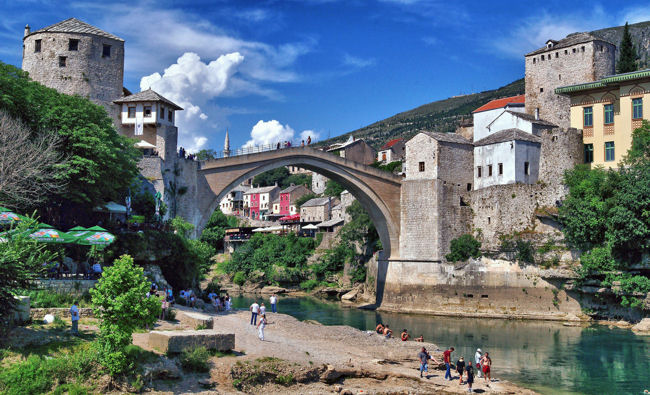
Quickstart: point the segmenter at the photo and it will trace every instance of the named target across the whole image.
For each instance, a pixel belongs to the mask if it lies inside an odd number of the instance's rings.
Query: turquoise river
[[[373,330],[379,322],[386,323],[398,333],[405,328],[413,335],[423,335],[426,341],[434,343],[441,347],[455,346],[454,360],[462,355],[467,359],[473,355],[477,347],[490,353],[493,361],[493,377],[505,379],[544,394],[641,394],[650,392],[650,336],[638,336],[629,330],[610,328],[604,326],[568,327],[556,322],[443,317],[369,311],[343,307],[340,303],[325,301],[310,297],[281,297],[278,302],[279,312],[291,315],[301,320],[314,320],[326,325],[346,325],[363,330]],[[233,300],[233,307],[247,309],[254,299],[250,296],[235,296]]]

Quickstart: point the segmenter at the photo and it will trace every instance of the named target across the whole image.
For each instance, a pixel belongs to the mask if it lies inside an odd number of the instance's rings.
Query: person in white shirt
[[[251,320],[250,325],[256,325],[257,323],[257,317],[259,313],[259,309],[260,307],[257,302],[253,302],[249,309],[250,310],[252,314],[251,316]]]
[[[477,348],[475,355],[475,361],[477,373],[479,378],[483,377],[482,376],[482,370],[481,361],[483,357],[482,352],[483,351],[479,348]]]
[[[277,311],[277,298],[275,294],[273,294],[270,298],[271,309],[273,313],[276,313]]]
[[[72,328],[71,330],[72,334],[77,335],[78,333],[79,310],[77,301],[74,301],[73,304],[70,309],[71,319]]]
[[[266,312],[266,308],[263,302],[262,301],[260,308],[260,313],[263,317],[264,316]]]
[[[264,329],[267,323],[266,317],[265,314],[262,314],[260,320],[259,324],[257,324],[258,332],[258,336],[261,341],[264,341]]]

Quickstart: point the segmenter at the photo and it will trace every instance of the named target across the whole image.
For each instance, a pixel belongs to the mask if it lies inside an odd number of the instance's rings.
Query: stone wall
[[[312,177],[312,181],[311,190],[316,194],[320,194],[324,192],[326,187],[326,184],[328,180],[328,178],[318,173],[313,172]]]
[[[32,34],[24,39],[23,60],[22,69],[28,72],[32,79],[65,94],[87,97],[98,104],[103,106],[118,125],[119,107],[111,102],[122,96],[124,61],[124,42],[101,36],[91,34],[71,33],[41,32]],[[111,45],[111,57],[102,57],[103,44]],[[77,51],[69,51],[69,39],[79,40]],[[41,52],[35,52],[35,40],[41,40]],[[59,65],[60,56],[66,57],[64,68]]]
[[[55,292],[80,296],[89,291],[96,284],[97,280],[70,280],[48,279],[42,279],[37,281],[37,288],[44,289]]]
[[[479,317],[577,320],[582,317],[581,305],[577,294],[563,290],[561,286],[544,280],[542,271],[533,266],[523,267],[508,261],[484,259],[456,265],[424,261],[380,261],[377,266],[368,272],[369,278],[376,283],[377,300],[380,305],[379,310],[442,315],[457,315]]]
[[[595,41],[577,44],[566,48],[550,49],[542,54],[526,56],[525,61],[526,113],[535,114],[535,109],[539,108],[539,118],[552,122],[561,127],[568,128],[570,124],[569,110],[570,104],[568,97],[556,95],[554,91],[557,87],[593,81],[615,72],[615,60],[616,46],[596,39]]]
[[[64,308],[30,308],[30,318],[33,320],[42,320],[46,314],[50,314],[56,317],[65,318],[70,318],[70,307]],[[93,318],[94,314],[92,308],[79,308],[79,318]]]

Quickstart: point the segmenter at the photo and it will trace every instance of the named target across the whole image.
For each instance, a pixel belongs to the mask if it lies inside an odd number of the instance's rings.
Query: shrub
[[[169,307],[165,315],[165,320],[168,321],[172,322],[176,320],[176,312],[174,309],[170,308]]]
[[[176,217],[172,218],[170,226],[182,237],[187,238],[194,229],[194,225],[191,224],[181,217]]]
[[[180,357],[181,366],[187,371],[202,372],[208,372],[210,368],[208,361],[211,355],[209,351],[204,347],[201,346],[190,349],[187,349],[183,351]]]
[[[241,286],[243,286],[246,280],[246,275],[243,271],[240,271],[236,272],[233,278],[233,282],[238,285]]]
[[[581,265],[579,272],[584,277],[588,275],[616,270],[618,266],[612,255],[611,248],[607,246],[603,247],[597,247],[581,255],[580,259]]]
[[[520,261],[520,262],[531,263],[531,264],[535,262],[535,249],[531,242],[519,239],[515,243],[516,259]]]
[[[455,262],[468,260],[470,258],[479,258],[481,254],[480,248],[482,243],[476,239],[472,234],[465,234],[452,240],[450,246],[450,253],[445,256],[446,260],[450,262]]]
[[[98,340],[100,361],[109,371],[113,375],[123,372],[131,366],[124,351],[131,342],[131,336],[135,329],[146,324],[152,325],[160,314],[160,303],[158,299],[145,297],[150,285],[143,273],[143,268],[134,266],[132,258],[125,254],[111,266],[106,268],[96,286],[91,290],[92,300],[95,305],[94,312],[95,316],[101,319],[99,338]]]
[[[79,301],[79,307],[86,307],[91,305],[91,299],[90,294],[86,291],[79,299],[72,294],[55,292],[50,290],[33,290],[26,294],[30,297],[30,303],[31,307],[38,308],[70,307],[75,300]]]
[[[320,284],[319,280],[315,279],[310,279],[304,281],[300,283],[300,288],[307,291],[311,291],[312,290]]]

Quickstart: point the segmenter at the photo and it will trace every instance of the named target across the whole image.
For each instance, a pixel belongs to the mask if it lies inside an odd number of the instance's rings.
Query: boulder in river
[[[634,332],[646,334],[650,334],[650,318],[643,318],[642,320],[631,328]]]

